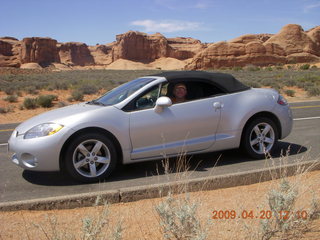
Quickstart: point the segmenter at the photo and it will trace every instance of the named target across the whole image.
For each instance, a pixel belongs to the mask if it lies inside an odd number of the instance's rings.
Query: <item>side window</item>
[[[186,101],[191,101],[206,98],[212,97],[216,95],[224,94],[225,92],[220,89],[212,84],[204,81],[191,79],[190,79],[183,81],[184,80],[179,81],[176,83],[171,83],[169,84],[167,96],[169,96],[173,101],[177,96],[174,90],[176,85],[180,85],[183,84],[186,88],[186,93],[184,101],[177,102],[175,101],[172,102],[175,103],[180,103]]]
[[[167,92],[167,84],[161,84],[156,86],[155,86],[150,90],[146,93],[145,93],[141,96],[135,100],[134,105],[134,110],[138,110],[147,109],[155,107],[156,102],[159,96],[166,96]]]
[[[152,88],[151,91],[150,91],[146,93],[142,96],[138,98],[135,102],[134,106],[135,110],[138,110],[152,108],[155,106],[156,101],[158,97],[159,90],[159,86],[156,86]]]

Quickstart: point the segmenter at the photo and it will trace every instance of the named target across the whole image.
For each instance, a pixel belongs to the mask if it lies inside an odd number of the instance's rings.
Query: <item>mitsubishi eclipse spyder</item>
[[[96,100],[68,106],[47,112],[34,117],[20,124],[13,132],[8,142],[10,152],[12,152],[12,162],[25,169],[33,171],[63,171],[80,182],[96,182],[105,180],[113,171],[118,163],[125,164],[160,159],[177,156],[183,152],[187,154],[194,154],[240,148],[251,158],[256,159],[264,158],[266,154],[272,152],[278,140],[288,136],[292,128],[292,116],[291,111],[285,99],[276,91],[272,89],[262,89],[248,87],[229,74],[198,71],[175,71],[141,77],[126,83],[108,92]]]

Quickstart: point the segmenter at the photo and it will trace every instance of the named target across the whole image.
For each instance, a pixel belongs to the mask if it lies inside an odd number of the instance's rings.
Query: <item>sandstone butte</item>
[[[305,32],[300,25],[288,24],[281,29],[277,34],[248,34],[228,41],[213,43],[202,43],[197,39],[180,37],[168,38],[159,33],[150,35],[135,31],[130,31],[116,36],[116,41],[106,44],[98,44],[94,46],[88,46],[84,43],[74,42],[60,43],[53,39],[49,38],[35,37],[25,38],[21,40],[11,37],[0,37],[0,67],[34,68],[45,67],[50,65],[59,66],[66,69],[79,66],[84,67],[120,68],[125,65],[128,70],[132,62],[137,68],[151,68],[174,69],[174,66],[166,66],[165,59],[169,59],[167,65],[175,64],[178,69],[201,69],[243,66],[250,64],[258,66],[264,66],[280,64],[315,62],[320,62],[320,25]]]

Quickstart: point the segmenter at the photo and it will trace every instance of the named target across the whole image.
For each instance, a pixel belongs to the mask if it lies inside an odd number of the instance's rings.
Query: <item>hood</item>
[[[35,126],[44,123],[48,123],[52,122],[61,124],[68,127],[72,125],[73,123],[78,122],[87,117],[89,112],[98,111],[102,109],[108,108],[111,106],[104,106],[94,105],[83,103],[72,105],[69,106],[53,110],[46,112],[31,118],[20,124],[16,129],[21,133],[23,133]]]

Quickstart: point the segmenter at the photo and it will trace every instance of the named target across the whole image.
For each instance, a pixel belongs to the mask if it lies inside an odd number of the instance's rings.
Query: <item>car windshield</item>
[[[135,92],[149,83],[155,79],[153,78],[139,78],[134,80],[133,80],[126,83],[118,87],[113,89],[98,99],[90,102],[88,102],[92,104],[105,105],[113,105],[118,103],[124,100]]]

